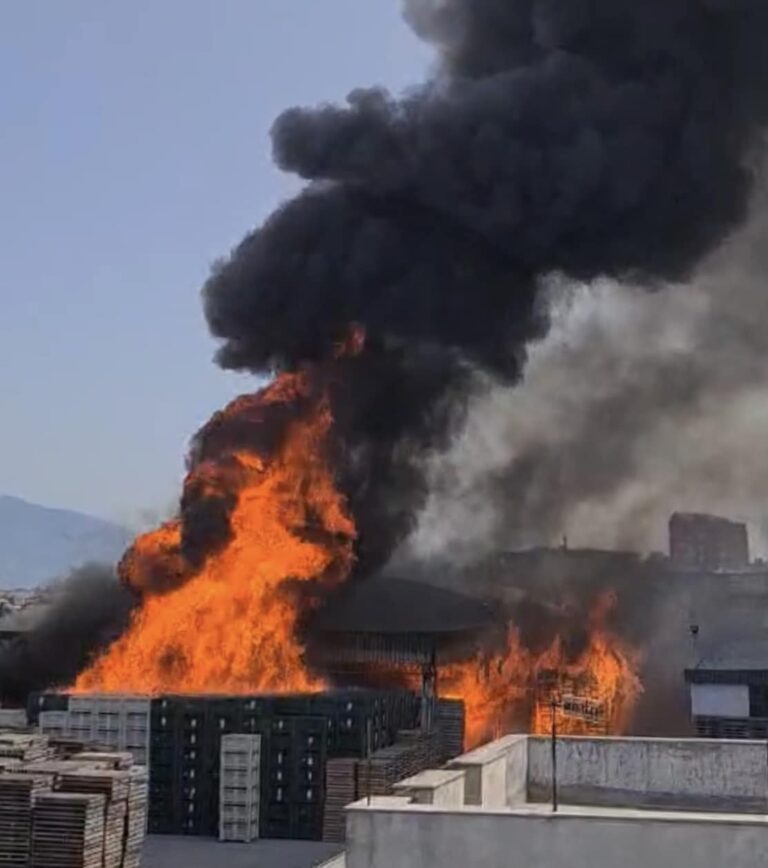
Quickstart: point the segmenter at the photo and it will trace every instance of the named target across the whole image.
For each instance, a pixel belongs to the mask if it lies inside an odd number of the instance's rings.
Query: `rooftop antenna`
[[[694,665],[698,664],[698,640],[700,629],[699,624],[692,623],[689,628],[692,640],[692,647],[694,658]]]
[[[551,790],[552,810],[553,814],[558,812],[558,793],[557,770],[557,719],[556,721],[557,710],[560,704],[556,692],[553,692],[550,699],[551,713],[551,753],[552,773]]]

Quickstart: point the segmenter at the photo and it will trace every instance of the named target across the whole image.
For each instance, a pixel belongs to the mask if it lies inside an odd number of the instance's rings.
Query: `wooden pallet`
[[[346,823],[344,808],[357,799],[357,786],[358,760],[354,758],[338,758],[328,760],[326,767],[326,790],[323,821],[323,841],[340,842],[345,841]]]
[[[77,756],[78,761],[98,763],[104,767],[116,770],[129,770],[133,765],[133,757],[132,753],[125,751],[92,751],[88,750],[81,753]]]
[[[124,850],[122,868],[139,868],[141,860],[141,855],[146,832],[148,804],[148,779],[147,770],[142,767],[133,767],[130,772],[129,792],[127,805],[128,809]]]
[[[49,756],[49,744],[46,736],[32,733],[22,733],[3,731],[0,735],[0,758],[13,759],[27,761],[43,760]]]
[[[29,862],[34,800],[38,796],[51,790],[51,779],[46,776],[21,775],[5,772],[0,774],[0,864],[5,868],[27,868]]]
[[[30,868],[102,868],[104,845],[104,818],[106,801],[104,795],[75,793],[50,793],[37,796],[34,803],[32,828]]]

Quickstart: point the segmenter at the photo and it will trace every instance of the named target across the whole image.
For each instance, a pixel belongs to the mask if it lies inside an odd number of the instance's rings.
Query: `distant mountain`
[[[24,588],[33,587],[69,573],[73,568],[89,561],[114,562],[119,558],[133,537],[127,529],[107,521],[69,510],[50,508],[30,503],[15,497],[0,495],[0,588]]]

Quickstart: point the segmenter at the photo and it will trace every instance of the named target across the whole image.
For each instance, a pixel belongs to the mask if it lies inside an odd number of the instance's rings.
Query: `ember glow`
[[[241,448],[220,450],[215,461],[206,459],[192,467],[185,484],[185,494],[194,491],[197,498],[226,493],[235,502],[229,518],[229,539],[192,574],[183,553],[181,521],[170,522],[137,540],[121,563],[121,578],[144,595],[128,631],[76,680],[75,690],[115,692],[239,693],[265,691],[306,691],[322,688],[322,681],[305,670],[295,628],[307,598],[300,587],[311,583],[327,587],[345,579],[352,565],[355,529],[324,456],[332,419],[325,395],[313,395],[307,376],[285,374],[257,395],[237,399],[202,431],[214,439],[221,425],[234,425],[246,430],[273,423],[274,412],[289,411],[275,452],[268,456]],[[153,590],[159,574],[178,586],[163,594]]]

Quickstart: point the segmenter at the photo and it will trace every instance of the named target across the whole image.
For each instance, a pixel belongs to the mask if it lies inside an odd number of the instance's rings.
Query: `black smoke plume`
[[[17,638],[0,647],[0,696],[3,701],[23,703],[31,691],[67,686],[96,654],[123,632],[127,626],[136,598],[118,582],[113,570],[107,566],[92,564],[77,570],[66,579],[49,589],[51,602],[37,621]]]
[[[436,46],[440,61],[434,79],[398,99],[379,89],[355,90],[344,105],[290,110],[278,118],[272,133],[277,164],[309,181],[305,191],[249,234],[204,286],[205,309],[212,333],[222,341],[218,357],[224,367],[270,373],[326,359],[350,322],[362,323],[369,337],[365,354],[339,367],[332,394],[339,438],[340,472],[364,546],[376,539],[374,550],[363,553],[363,568],[379,566],[410,529],[425,498],[426,484],[417,468],[420,457],[446,444],[451,407],[460,402],[468,366],[480,367],[513,383],[522,374],[526,344],[545,333],[548,320],[538,290],[542,278],[556,272],[583,280],[604,275],[650,287],[682,278],[746,216],[753,179],[750,164],[768,116],[768,54],[761,45],[768,30],[768,3],[758,0],[406,0],[405,15],[418,34]]]

